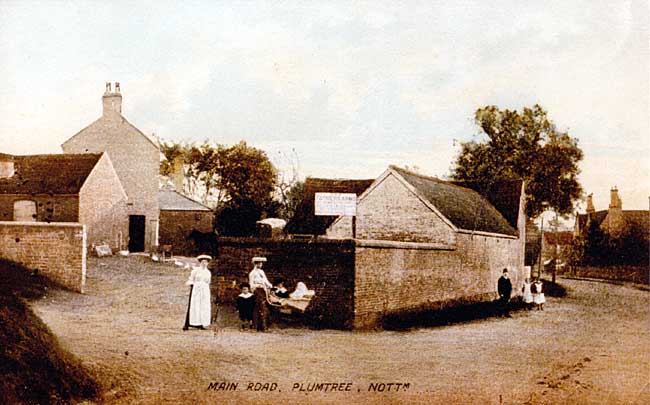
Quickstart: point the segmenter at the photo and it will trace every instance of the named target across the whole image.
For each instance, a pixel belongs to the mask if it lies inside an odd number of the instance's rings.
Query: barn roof
[[[159,210],[178,211],[211,211],[210,208],[191,199],[181,194],[174,190],[160,190],[158,194]]]
[[[294,234],[303,234],[320,235],[325,234],[328,227],[335,221],[338,216],[316,216],[314,204],[315,193],[319,192],[342,193],[354,193],[358,196],[364,192],[374,181],[374,179],[355,180],[351,179],[337,179],[307,178],[305,181],[304,197],[301,203],[299,204],[293,217],[287,224],[285,228],[286,232]]]
[[[0,194],[77,194],[102,154],[48,154],[46,155],[35,155],[13,156],[14,166],[14,176],[7,178],[0,178]]]
[[[418,193],[422,197],[435,207],[445,217],[459,229],[470,230],[509,235],[518,235],[514,214],[515,210],[514,197],[516,183],[504,182],[502,186],[508,192],[502,201],[499,197],[499,187],[495,187],[482,195],[470,188],[461,186],[458,184],[411,172],[395,166],[390,166],[390,170],[397,174],[413,187]],[[491,196],[498,205],[502,207],[503,213],[492,204],[486,196]],[[518,217],[519,207],[519,195],[516,199],[516,211]],[[513,217],[514,226],[509,223],[507,216]],[[519,193],[521,193],[521,181],[519,183]]]
[[[518,229],[518,223],[521,200],[521,196],[523,184],[523,180],[495,180],[487,187],[479,182],[454,181],[450,183],[474,190],[487,199],[508,222],[513,228]]]

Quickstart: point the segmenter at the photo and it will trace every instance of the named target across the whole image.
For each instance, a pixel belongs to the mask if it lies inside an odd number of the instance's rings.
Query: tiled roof
[[[499,212],[508,222],[513,228],[517,229],[523,182],[522,180],[494,180],[488,188],[479,183],[475,182],[465,182],[455,181],[450,183],[474,190],[487,199]]]
[[[160,190],[158,194],[159,210],[180,211],[212,211],[209,207],[203,205],[181,194],[174,190]]]
[[[434,206],[459,229],[480,231],[508,235],[518,235],[517,231],[499,211],[490,203],[488,199],[470,188],[463,187],[453,183],[407,171],[392,165],[390,168],[416,189],[421,196]],[[505,212],[509,216],[510,209]],[[504,206],[510,205],[504,202]]]
[[[544,232],[544,236],[545,240],[548,244],[555,245],[559,245],[563,246],[572,244],[573,238],[573,232],[569,231],[561,231],[557,232]]]
[[[644,239],[650,239],[650,210],[622,210],[623,217],[627,224],[627,228],[633,236]],[[600,227],[608,214],[609,210],[602,210],[589,214],[592,222],[593,221]],[[588,231],[586,227],[588,214],[579,214],[576,219],[580,229],[584,234]]]
[[[336,220],[337,216],[315,216],[314,203],[315,193],[320,192],[343,193],[354,193],[358,196],[364,192],[374,181],[374,179],[361,180],[337,179],[307,178],[305,181],[305,196],[302,202],[298,205],[295,215],[287,224],[285,228],[286,232],[294,234],[302,234],[321,235],[325,234],[328,227]]]
[[[14,175],[9,178],[0,178],[0,194],[77,194],[102,154],[50,154],[44,155],[13,156],[14,164]]]

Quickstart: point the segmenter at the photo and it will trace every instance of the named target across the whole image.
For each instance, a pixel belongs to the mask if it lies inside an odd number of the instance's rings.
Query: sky
[[[391,164],[416,168],[422,173],[440,177],[448,176],[461,142],[485,139],[472,119],[477,108],[488,105],[517,110],[537,103],[544,107],[557,128],[577,138],[585,154],[579,179],[587,193],[593,193],[596,209],[607,209],[610,187],[617,186],[625,209],[648,209],[650,193],[649,10],[648,1],[368,1],[133,1],[0,1],[0,152],[15,154],[61,153],[61,143],[101,116],[101,98],[107,81],[121,83],[124,116],[141,130],[167,141],[200,142],[205,140],[228,145],[242,140],[265,151],[278,168],[286,170],[297,161],[300,176],[335,178],[376,178]]]

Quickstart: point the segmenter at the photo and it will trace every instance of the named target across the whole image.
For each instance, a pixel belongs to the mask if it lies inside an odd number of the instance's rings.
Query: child
[[[252,328],[253,307],[254,307],[255,299],[253,295],[250,291],[249,284],[247,283],[240,284],[241,292],[237,298],[236,303],[239,314],[240,319],[242,322],[241,328],[244,329],[247,327]]]
[[[533,301],[537,308],[537,310],[543,310],[543,306],[545,302],[545,297],[543,291],[543,286],[542,281],[538,278],[536,278],[535,282],[532,287],[533,297]]]
[[[528,310],[532,309],[533,302],[532,285],[531,281],[529,277],[527,277],[524,282],[522,290],[523,294],[523,301],[525,305],[526,310]]]
[[[289,297],[289,293],[287,289],[285,288],[283,279],[280,279],[276,281],[276,285],[272,290],[275,296],[279,298],[287,298]]]

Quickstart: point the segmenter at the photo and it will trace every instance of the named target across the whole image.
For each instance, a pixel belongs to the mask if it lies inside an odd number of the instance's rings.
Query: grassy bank
[[[47,327],[32,311],[26,304],[25,299],[36,299],[42,297],[52,285],[43,277],[13,263],[0,260],[0,397],[7,403],[30,403],[47,404],[68,403],[75,400],[90,399],[97,397],[99,390],[99,386],[76,358],[61,348],[56,338]]]

